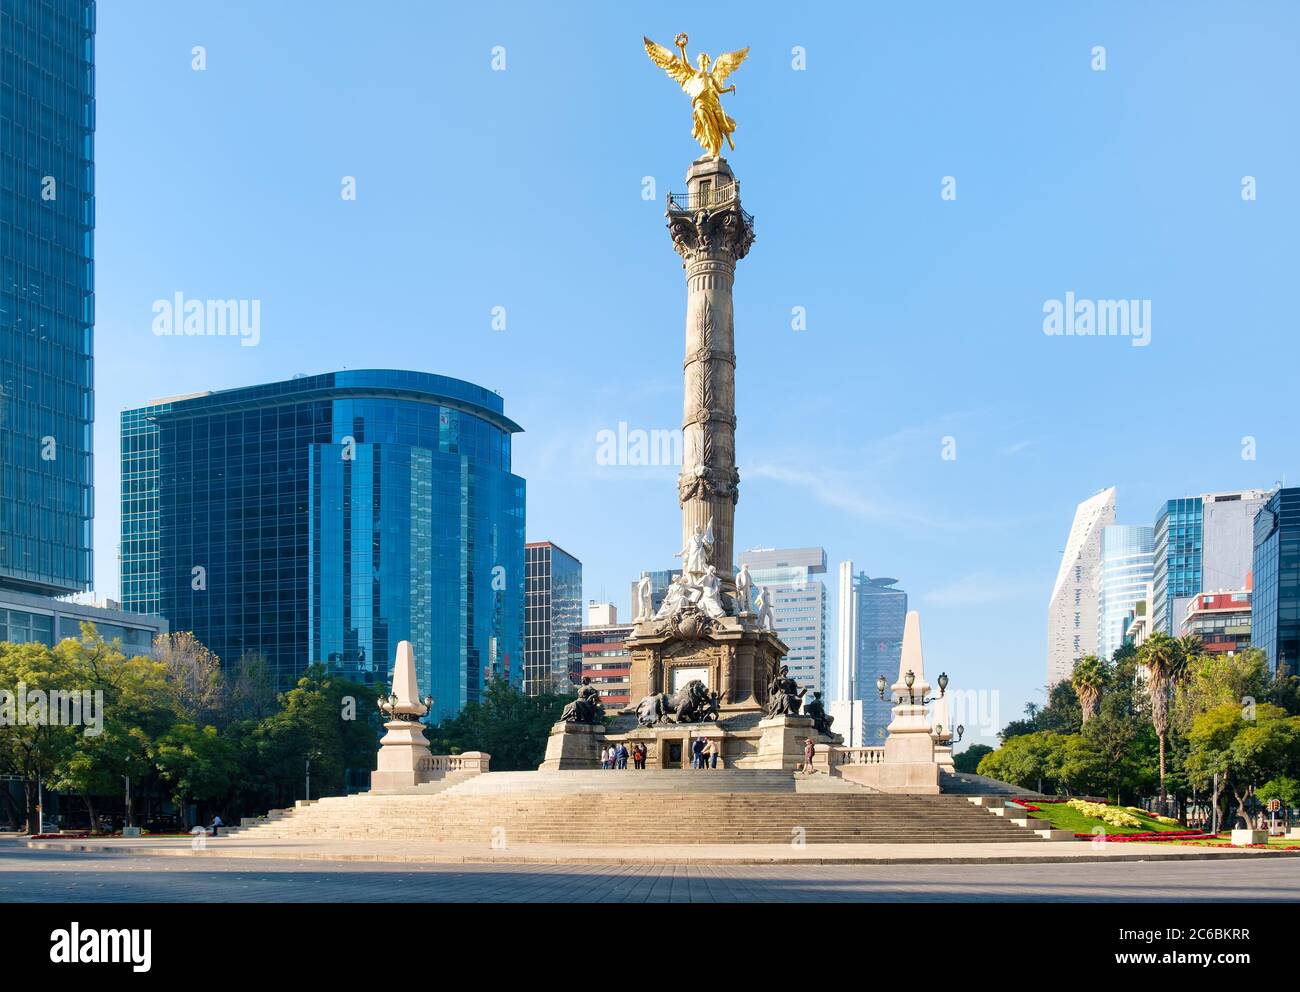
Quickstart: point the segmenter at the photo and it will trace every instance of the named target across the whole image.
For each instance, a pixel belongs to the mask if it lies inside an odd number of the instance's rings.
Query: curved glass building
[[[1137,525],[1110,525],[1103,528],[1101,534],[1101,559],[1096,578],[1098,627],[1097,656],[1104,660],[1110,660],[1116,650],[1123,645],[1128,624],[1128,616],[1138,601],[1145,599],[1147,586],[1153,577],[1155,532],[1153,527]]]
[[[122,413],[122,595],[125,608],[166,616],[173,630],[191,631],[230,665],[247,651],[265,655],[280,688],[291,686],[305,666],[317,660],[359,682],[386,682],[398,640],[413,642],[421,690],[435,696],[434,721],[453,714],[478,696],[489,673],[519,683],[522,678],[525,481],[511,473],[511,436],[522,429],[504,415],[501,396],[471,383],[432,374],[387,370],[333,372],[262,385],[163,400]]]

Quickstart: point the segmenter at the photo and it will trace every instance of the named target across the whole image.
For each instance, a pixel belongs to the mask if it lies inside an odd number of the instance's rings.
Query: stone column
[[[738,494],[735,442],[735,356],[732,292],[736,262],[746,255],[754,238],[752,218],[741,209],[738,184],[725,160],[705,157],[694,162],[687,173],[687,193],[669,195],[667,218],[674,247],[683,259],[687,285],[684,364],[683,462],[678,495],[682,510],[682,546],[698,526],[703,531],[712,520],[714,537],[711,561],[728,590],[732,587],[734,512]]]

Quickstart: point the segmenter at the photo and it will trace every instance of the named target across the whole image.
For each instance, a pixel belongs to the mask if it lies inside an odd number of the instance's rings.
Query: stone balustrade
[[[832,769],[847,765],[865,765],[882,763],[884,758],[884,747],[851,747],[831,746],[830,751],[830,765]]]
[[[417,768],[423,781],[431,781],[440,779],[452,773],[461,772],[471,775],[489,772],[490,754],[473,751],[455,755],[426,755],[418,759]]]

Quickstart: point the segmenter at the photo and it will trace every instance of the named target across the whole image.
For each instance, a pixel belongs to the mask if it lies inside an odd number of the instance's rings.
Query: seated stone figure
[[[769,683],[769,698],[766,712],[769,717],[785,715],[799,715],[803,697],[807,690],[799,688],[795,680],[789,677],[788,666],[782,666]]]
[[[561,720],[567,723],[594,724],[602,722],[603,712],[599,691],[592,685],[589,677],[584,677],[576,698],[567,704],[562,713]]]
[[[822,692],[814,691],[813,698],[804,704],[803,708],[804,714],[813,720],[814,728],[818,733],[826,735],[831,734],[831,726],[835,718],[826,712],[822,699]]]

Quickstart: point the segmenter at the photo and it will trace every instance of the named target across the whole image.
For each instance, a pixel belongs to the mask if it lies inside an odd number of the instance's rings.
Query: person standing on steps
[[[712,742],[711,753],[711,768],[717,770],[722,751],[722,742],[720,739]]]
[[[805,774],[811,774],[814,770],[813,764],[815,753],[815,743],[811,737],[805,739],[804,754],[805,759],[804,764],[804,770]]]
[[[691,747],[692,755],[692,767],[697,770],[704,768],[704,761],[703,756],[704,752],[705,742],[703,738],[698,737],[693,740]]]

